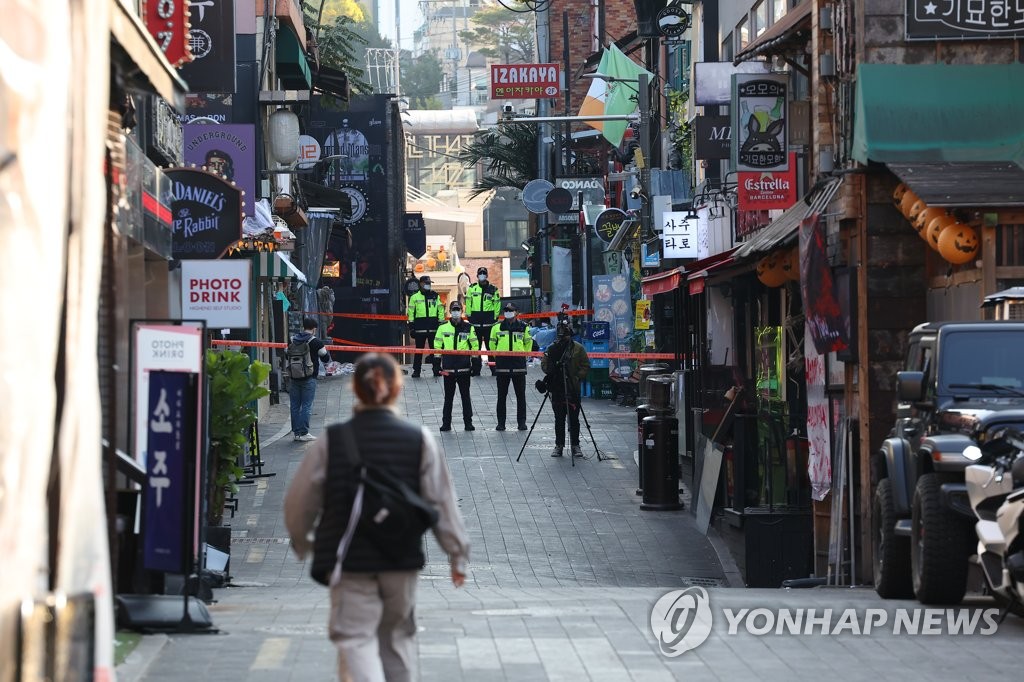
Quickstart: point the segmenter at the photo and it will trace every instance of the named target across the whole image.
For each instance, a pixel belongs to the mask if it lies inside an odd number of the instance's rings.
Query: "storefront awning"
[[[688,294],[693,295],[703,293],[705,286],[705,282],[708,276],[719,270],[730,267],[734,262],[733,255],[736,249],[734,248],[729,250],[690,264],[687,268],[687,280]]]
[[[290,253],[278,251],[274,252],[253,254],[253,279],[297,279],[303,282],[307,281],[305,275],[290,262]]]
[[[683,275],[684,269],[680,267],[670,270],[652,275],[641,280],[641,285],[642,293],[647,297],[670,292],[679,287]]]
[[[939,64],[858,64],[856,80],[853,157],[862,163],[873,161],[890,164],[987,163],[1010,162],[1020,166],[1024,160],[1024,120],[1020,115],[1024,107],[1024,64],[995,64],[973,65]],[[958,182],[970,179],[962,176]]]
[[[842,178],[833,178],[815,188],[771,223],[755,233],[738,247],[733,255],[735,260],[742,260],[756,257],[788,244],[796,238],[799,227],[804,218],[813,211],[821,213],[835,195],[842,182]]]
[[[152,92],[159,96],[179,112],[184,112],[185,83],[164,56],[135,12],[128,8],[128,3],[124,0],[110,0],[110,29],[112,37],[124,52],[137,66],[141,77],[145,80]]]
[[[735,56],[733,63],[737,64],[763,55],[783,52],[791,43],[804,42],[809,38],[811,25],[811,10],[814,3],[809,0],[805,0],[801,5],[790,9],[788,13],[751,42]]]

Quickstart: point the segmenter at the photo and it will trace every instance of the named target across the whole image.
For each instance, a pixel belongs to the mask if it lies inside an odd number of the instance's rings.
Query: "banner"
[[[233,244],[242,237],[242,191],[216,174],[198,169],[167,169],[164,174],[172,180],[171,209],[173,223],[172,250],[175,259],[220,259]]]
[[[785,74],[770,74],[762,75],[736,74],[732,76],[733,96],[731,105],[733,137],[733,166],[738,171],[766,171],[787,170],[789,163],[787,148],[788,144],[787,97],[789,76]]]
[[[843,317],[835,280],[827,259],[825,234],[818,215],[809,215],[801,223],[799,235],[800,275],[800,286],[807,329],[810,333],[818,353],[824,355],[830,352],[843,350],[848,347],[850,332]]]
[[[146,465],[147,481],[144,497],[143,565],[146,569],[180,574],[189,572],[194,551],[189,542],[192,524],[190,520],[192,485],[190,471],[193,454],[196,413],[195,409],[196,375],[182,372],[156,371],[150,373],[147,418],[148,449],[151,454]]]
[[[202,123],[184,125],[184,164],[206,169],[233,183],[243,191],[243,215],[252,215],[254,205],[257,198],[255,128],[254,124],[233,124],[213,125]]]
[[[627,354],[631,350],[630,337],[634,329],[634,311],[631,305],[629,278],[627,274],[592,276],[594,320],[609,322],[609,351]],[[629,360],[617,360],[612,362],[611,372],[626,376],[633,370]]]
[[[426,241],[426,227],[422,212],[408,212],[404,214],[404,224],[403,235],[407,252],[417,259],[421,257],[427,252]]]

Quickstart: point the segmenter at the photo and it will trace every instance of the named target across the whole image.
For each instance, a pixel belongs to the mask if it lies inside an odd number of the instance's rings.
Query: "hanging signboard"
[[[624,220],[628,219],[628,214],[623,210],[615,208],[611,208],[603,211],[596,218],[594,225],[596,235],[606,244],[609,244],[618,232]]]
[[[256,195],[256,177],[255,126],[251,124],[232,124],[212,125],[200,123],[184,125],[184,160],[186,165],[193,165],[210,171],[237,185],[243,192],[244,207],[253,210]]]
[[[738,208],[741,211],[789,209],[797,201],[796,153],[790,153],[789,169],[785,171],[767,172],[741,172],[737,174]]]
[[[181,76],[187,82],[190,92],[217,93],[234,93],[236,89],[236,56],[234,0],[203,0],[199,2],[192,1],[188,36],[194,60],[180,69]]]
[[[546,63],[542,64],[491,64],[491,99],[556,98],[560,93],[560,65],[556,63]]]
[[[416,258],[422,257],[426,252],[426,227],[422,212],[406,212],[404,215],[404,224],[403,235],[407,252]]]
[[[252,261],[248,259],[210,261],[204,260],[181,260],[182,317],[189,319],[203,320],[213,328],[243,329],[251,326],[250,313],[251,273]]]
[[[663,217],[662,230],[662,258],[666,259],[681,258],[698,258],[698,218],[686,218],[686,212],[666,212]]]
[[[729,159],[731,151],[732,129],[730,116],[699,116],[694,119],[694,158],[698,160]]]
[[[189,22],[189,3],[185,0],[145,0],[140,7],[142,21],[171,65],[177,67],[193,59],[190,45],[188,28]]]
[[[788,169],[787,104],[788,74],[771,74],[761,75],[737,74],[732,77],[733,87],[733,98],[731,106],[733,137],[733,166],[738,171],[772,171]]]
[[[554,187],[568,190],[572,196],[572,205],[569,212],[558,214],[557,223],[575,223],[578,219],[578,211],[582,210],[579,201],[579,193],[583,194],[583,205],[603,205],[605,197],[604,179],[600,177],[575,177],[571,178],[556,178]]]
[[[704,106],[727,105],[731,103],[731,78],[733,74],[744,73],[766,75],[770,72],[771,65],[770,61],[750,60],[734,65],[731,61],[725,62],[709,62],[699,61],[694,63],[694,81],[693,85],[694,97],[694,104],[698,106]]]
[[[907,40],[934,40],[1001,39],[1024,36],[1024,3],[1005,0],[988,2],[981,0],[947,0],[941,3],[934,0],[906,0],[905,23]]]
[[[233,244],[242,237],[242,191],[216,174],[198,169],[169,169],[163,172],[172,180],[171,208],[173,227],[172,241],[174,258],[211,259],[221,258]]]
[[[148,449],[151,455],[148,459],[146,483],[144,495],[143,564],[146,569],[183,574],[188,574],[194,554],[192,545],[191,500],[194,491],[192,465],[195,459],[196,404],[199,383],[195,374],[170,371],[155,371],[150,373],[146,416]]]

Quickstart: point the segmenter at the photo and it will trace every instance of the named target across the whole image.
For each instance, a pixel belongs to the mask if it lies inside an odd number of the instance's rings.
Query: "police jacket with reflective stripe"
[[[501,302],[500,294],[495,286],[488,282],[483,286],[479,283],[475,283],[469,286],[466,293],[465,312],[470,322],[475,325],[493,325],[499,317]]]
[[[472,325],[462,319],[456,326],[449,320],[440,326],[435,336],[433,348],[443,350],[479,350],[479,344],[476,333]],[[469,372],[471,368],[471,355],[441,354],[441,369],[445,371],[458,372]]]
[[[533,345],[529,325],[517,319],[512,320],[504,320],[492,327],[488,346],[490,350],[501,351],[532,351]],[[527,356],[504,356],[498,355],[494,357],[496,373],[525,373],[527,369]]]
[[[414,331],[435,331],[444,320],[445,316],[444,307],[437,292],[425,292],[421,290],[413,294],[409,300],[407,310],[407,317]]]

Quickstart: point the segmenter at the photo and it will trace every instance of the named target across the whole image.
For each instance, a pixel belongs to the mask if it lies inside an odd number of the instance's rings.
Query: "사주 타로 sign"
[[[217,259],[222,257],[232,245],[242,237],[242,191],[219,175],[199,169],[169,169],[164,172],[172,181],[170,202],[172,218],[172,254],[175,259]]]

